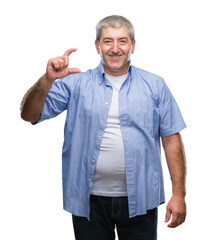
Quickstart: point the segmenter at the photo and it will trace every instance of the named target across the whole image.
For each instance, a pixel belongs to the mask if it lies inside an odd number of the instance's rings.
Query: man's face
[[[125,26],[118,28],[106,27],[108,28],[103,28],[101,34],[99,44],[98,44],[97,40],[95,43],[98,54],[101,54],[101,58],[103,63],[104,69],[107,74],[114,76],[120,76],[126,74],[128,69],[129,64],[130,56],[134,51],[135,45],[135,40],[132,44],[131,37],[130,39],[128,28]]]

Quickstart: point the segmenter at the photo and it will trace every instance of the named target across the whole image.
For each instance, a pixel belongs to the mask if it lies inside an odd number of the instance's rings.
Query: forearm
[[[23,120],[31,122],[34,122],[39,120],[41,116],[41,113],[44,107],[44,103],[48,93],[53,83],[53,81],[48,81],[48,80],[44,74],[35,84],[32,88],[30,88],[23,98],[21,105],[21,116]]]
[[[48,93],[53,83],[56,79],[60,79],[65,77],[69,75],[69,74],[80,73],[80,69],[76,68],[68,68],[69,64],[69,56],[71,53],[76,51],[78,49],[72,48],[68,50],[67,50],[64,55],[59,57],[50,59],[48,62],[46,70],[46,74],[43,75],[37,82],[25,95],[22,101],[21,106],[21,116],[25,121],[34,122],[39,120],[41,116],[42,111],[44,107],[44,103]]]
[[[186,193],[185,185],[186,173],[186,165],[184,149],[182,142],[181,137],[178,133],[174,135],[169,137],[164,137],[162,140],[168,166],[171,178],[172,184],[172,188],[173,194],[174,196],[184,198]]]

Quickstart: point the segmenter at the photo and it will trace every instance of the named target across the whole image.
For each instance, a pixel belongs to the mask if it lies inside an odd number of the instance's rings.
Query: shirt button
[[[109,104],[106,100],[105,104],[108,105]]]
[[[102,120],[99,122],[103,124],[104,122],[104,120]]]
[[[92,182],[92,179],[90,177],[89,181]]]
[[[95,163],[95,160],[92,160],[92,163]]]
[[[96,143],[99,144],[99,140],[97,138]]]

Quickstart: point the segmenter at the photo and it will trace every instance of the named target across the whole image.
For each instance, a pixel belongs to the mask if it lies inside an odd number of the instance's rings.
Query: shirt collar
[[[105,76],[104,78],[105,74],[105,73],[102,61],[101,61],[98,67],[98,70],[101,76],[101,78],[99,80],[99,85],[101,85],[105,80]],[[128,72],[127,70],[128,74],[131,70],[131,65],[132,67],[131,63],[131,59],[129,62]]]

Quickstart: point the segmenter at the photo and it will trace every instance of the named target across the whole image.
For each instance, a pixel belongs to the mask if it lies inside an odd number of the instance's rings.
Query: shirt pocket
[[[126,111],[127,117],[129,121],[129,126],[132,126],[141,131],[144,127],[144,130],[150,133],[150,135],[157,136],[159,132],[159,110],[156,105],[153,99],[149,97],[147,98],[137,98],[130,102],[127,107]]]

